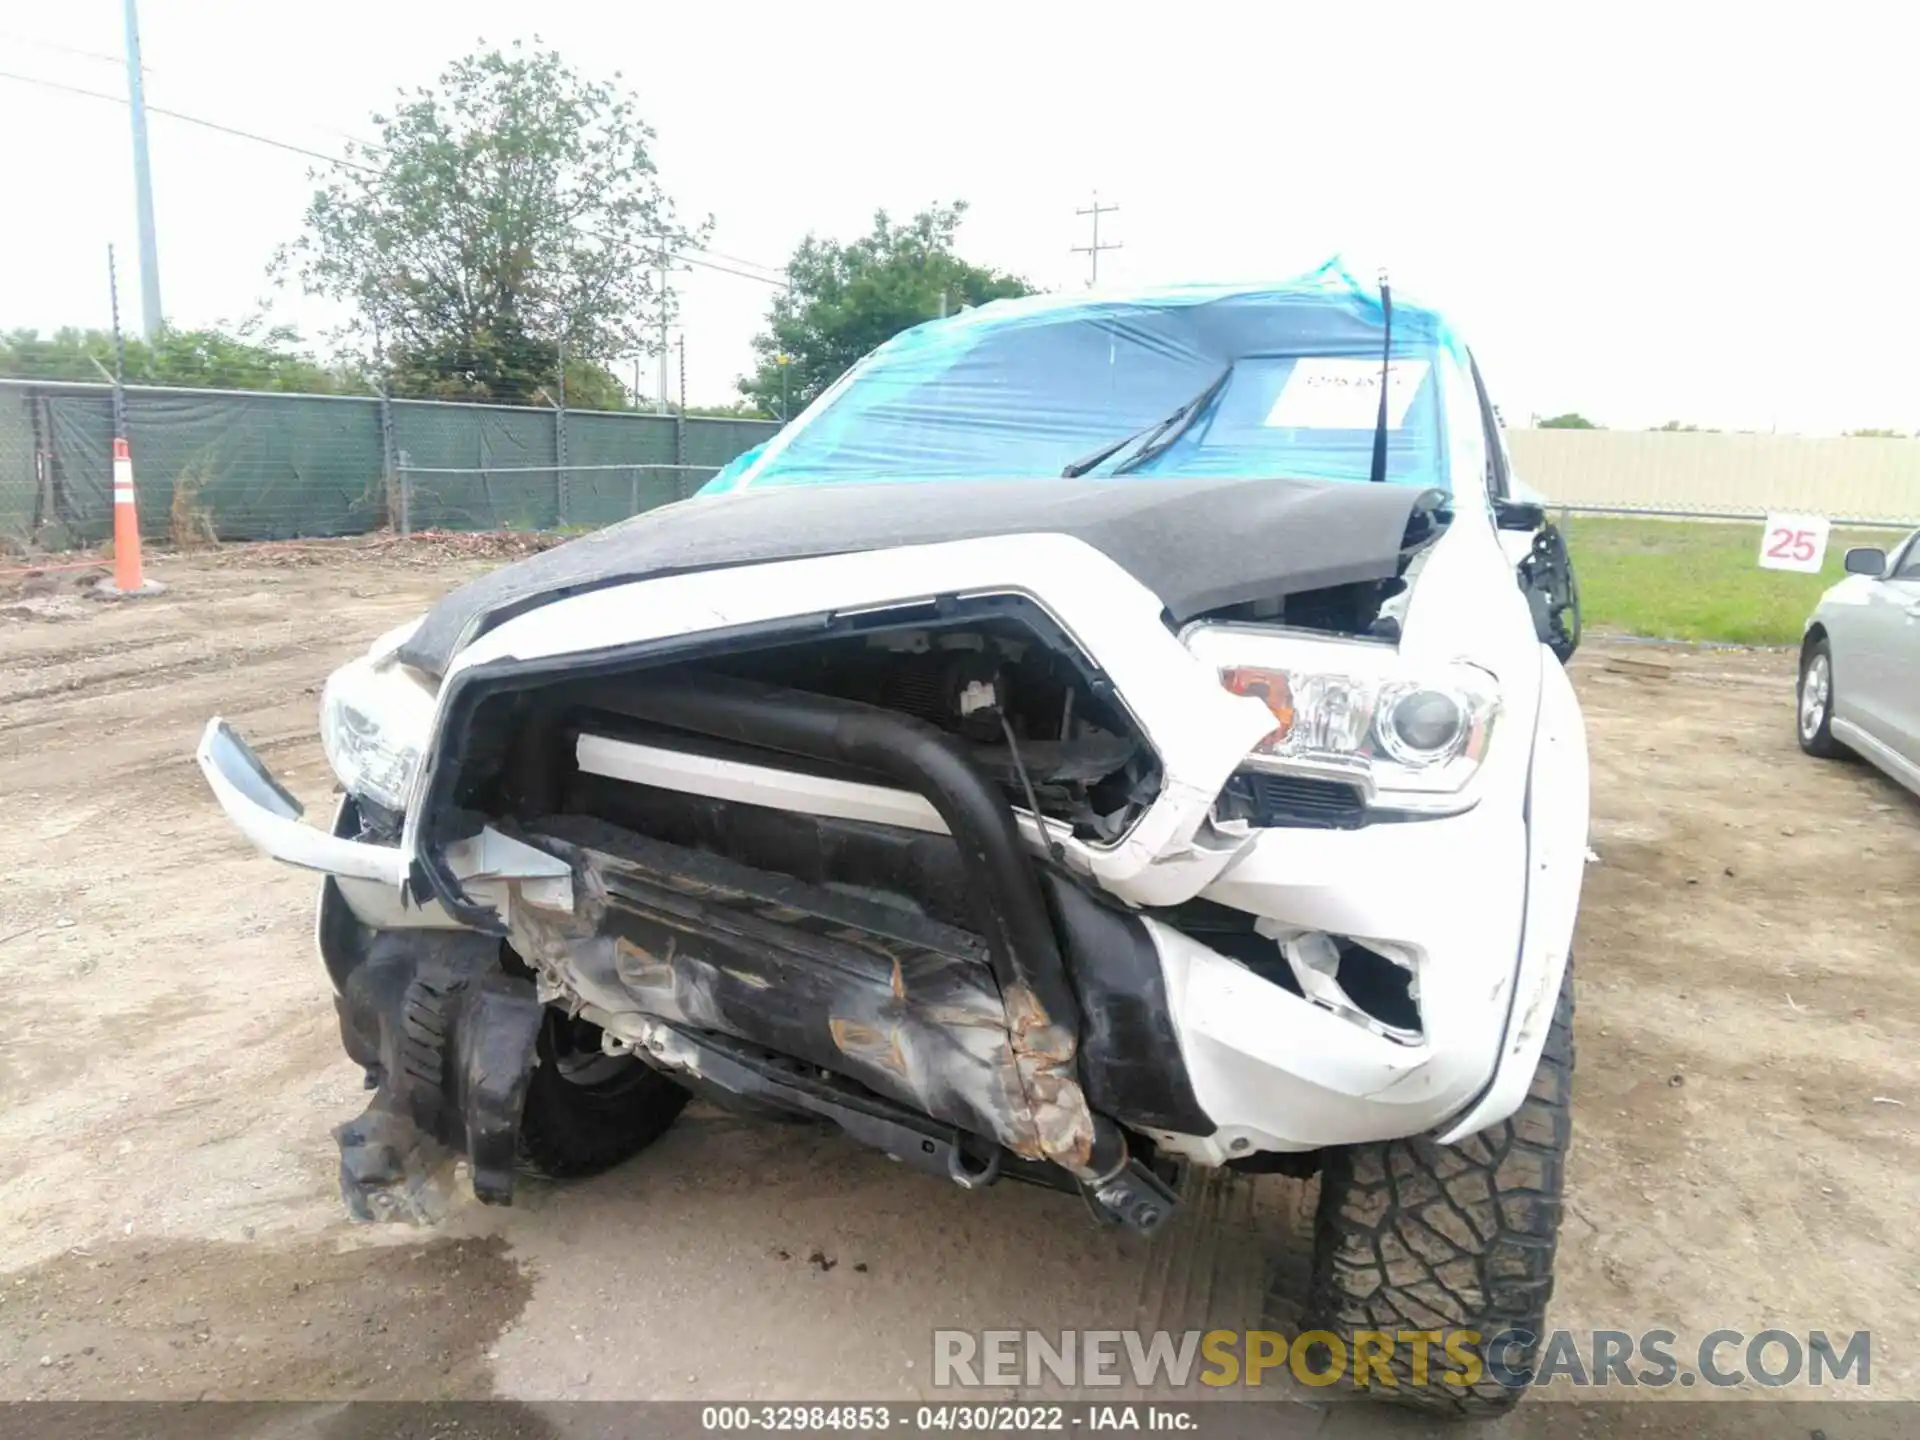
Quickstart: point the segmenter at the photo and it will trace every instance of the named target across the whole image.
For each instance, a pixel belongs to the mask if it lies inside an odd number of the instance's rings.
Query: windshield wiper
[[[1183,433],[1221,390],[1233,371],[1229,364],[1205,389],[1162,420],[1111,443],[1066,466],[1061,473],[1063,478],[1081,477],[1137,442],[1141,447],[1138,453],[1114,473],[1125,473],[1161,453]]]

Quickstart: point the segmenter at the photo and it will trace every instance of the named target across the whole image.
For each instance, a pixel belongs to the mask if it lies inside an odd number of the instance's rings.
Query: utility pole
[[[667,288],[668,258],[666,247],[666,236],[662,235],[658,259],[658,280],[660,313],[658,349],[659,360],[658,389],[658,412],[664,415],[669,409],[668,368],[668,292]]]
[[[686,498],[689,493],[686,489],[686,454],[687,395],[685,370],[686,352],[685,334],[683,329],[677,339],[678,407],[674,415],[675,459],[674,485],[677,498]]]
[[[162,323],[162,315],[154,213],[136,0],[124,0],[125,56],[132,135],[142,299],[143,335],[150,344],[154,341]]]
[[[570,473],[568,469],[567,397],[565,376],[566,354],[563,330],[556,343],[556,387],[558,395],[555,420],[556,494],[556,512],[558,523],[563,527],[570,523]]]
[[[1073,253],[1087,253],[1090,259],[1089,287],[1097,285],[1100,253],[1106,250],[1116,250],[1123,247],[1122,242],[1102,244],[1100,240],[1100,218],[1102,214],[1115,213],[1120,208],[1116,205],[1101,206],[1095,189],[1091,207],[1076,209],[1076,215],[1091,217],[1091,241],[1089,245],[1072,247]]]
[[[113,244],[108,244],[110,314],[114,349],[114,360],[112,406],[115,438],[127,438],[125,399],[125,349],[118,302],[117,271]]]

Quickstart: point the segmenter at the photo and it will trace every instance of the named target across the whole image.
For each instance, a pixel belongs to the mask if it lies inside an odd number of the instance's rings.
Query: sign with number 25
[[[1759,567],[1817,574],[1822,568],[1829,537],[1830,523],[1826,517],[1800,514],[1771,514],[1767,517],[1758,560]]]

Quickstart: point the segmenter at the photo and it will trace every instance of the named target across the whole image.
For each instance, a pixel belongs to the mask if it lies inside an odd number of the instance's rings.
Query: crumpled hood
[[[605,586],[701,570],[1002,535],[1048,533],[1071,535],[1099,550],[1160,597],[1176,624],[1230,604],[1391,577],[1398,571],[1411,517],[1446,503],[1444,493],[1407,486],[1260,478],[1212,480],[1127,479],[948,482],[896,486],[836,485],[750,489],[668,505],[495,571],[450,593],[432,608],[398,653],[402,661],[440,677],[463,645],[505,619],[544,604]]]

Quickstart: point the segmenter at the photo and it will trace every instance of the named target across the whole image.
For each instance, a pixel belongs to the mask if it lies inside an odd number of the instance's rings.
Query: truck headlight
[[[395,814],[404,812],[431,732],[435,698],[430,690],[403,667],[362,658],[338,669],[325,682],[320,710],[321,741],[330,766],[348,793],[369,799]]]
[[[1192,653],[1215,668],[1227,690],[1261,699],[1275,719],[1275,728],[1247,758],[1248,768],[1342,780],[1355,784],[1377,807],[1431,811],[1460,809],[1460,797],[1482,765],[1501,708],[1497,680],[1488,671],[1466,662],[1408,661],[1390,646],[1231,624],[1193,626],[1183,637]]]

